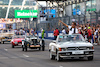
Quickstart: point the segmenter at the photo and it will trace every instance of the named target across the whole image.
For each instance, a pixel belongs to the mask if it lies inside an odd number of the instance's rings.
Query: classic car
[[[0,34],[0,43],[4,43],[3,44],[6,42],[10,42],[14,34],[14,31],[9,29],[5,29],[1,31]]]
[[[56,59],[57,61],[61,61],[62,59],[69,58],[73,58],[73,59],[77,57],[77,58],[82,59],[85,57],[89,60],[93,60],[94,48],[92,44],[84,40],[83,36],[80,34],[74,34],[72,35],[59,35],[56,40],[52,42],[49,44],[50,58],[52,60]]]
[[[45,49],[45,41],[36,36],[32,35],[28,35],[30,36],[26,36],[25,38],[26,39],[22,41],[22,51],[27,51],[27,48],[33,49],[37,49],[41,50],[41,47],[43,52]]]
[[[12,37],[11,44],[13,49],[15,46],[22,46],[22,40],[26,39],[25,38],[25,35],[15,35]]]

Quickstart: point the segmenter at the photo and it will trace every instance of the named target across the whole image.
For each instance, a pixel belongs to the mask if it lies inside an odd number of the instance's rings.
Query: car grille
[[[21,43],[23,42],[19,42],[17,43]]]
[[[67,50],[87,50],[87,47],[68,47]]]
[[[32,39],[31,42],[31,44],[37,44],[37,39]]]

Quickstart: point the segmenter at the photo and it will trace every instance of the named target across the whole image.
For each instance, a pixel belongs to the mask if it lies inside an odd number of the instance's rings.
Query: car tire
[[[42,51],[45,51],[45,42],[46,41],[42,40]]]
[[[62,61],[62,59],[59,55],[58,53],[57,56],[57,60],[58,62]]]
[[[4,45],[4,40],[3,43]]]
[[[41,47],[39,47],[39,52],[41,49]]]
[[[50,58],[51,60],[55,60],[55,56],[51,54],[53,53],[50,51]]]
[[[90,61],[94,60],[93,59],[93,56],[89,56],[88,59]]]
[[[12,43],[12,48],[14,48],[14,45]]]
[[[22,51],[24,51],[24,45],[22,45]]]
[[[45,51],[45,46],[42,46],[42,51]]]
[[[25,46],[25,52],[27,52],[27,46]]]

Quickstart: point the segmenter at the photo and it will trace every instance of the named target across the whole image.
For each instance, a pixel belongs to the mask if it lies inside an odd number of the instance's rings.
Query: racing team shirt
[[[71,27],[73,26],[68,26],[69,30],[69,35],[75,34],[74,33],[74,28]],[[78,33],[78,29],[76,27],[75,29],[75,33]],[[71,30],[71,28],[72,28],[72,29]]]

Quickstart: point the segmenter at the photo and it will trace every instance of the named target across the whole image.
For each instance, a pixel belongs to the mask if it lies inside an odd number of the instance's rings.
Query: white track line
[[[60,66],[58,67],[62,67],[64,66]]]
[[[8,49],[4,48],[5,51],[8,51]]]
[[[0,57],[0,59],[8,59],[8,57]]]
[[[23,54],[23,56],[28,57],[30,56]]]

